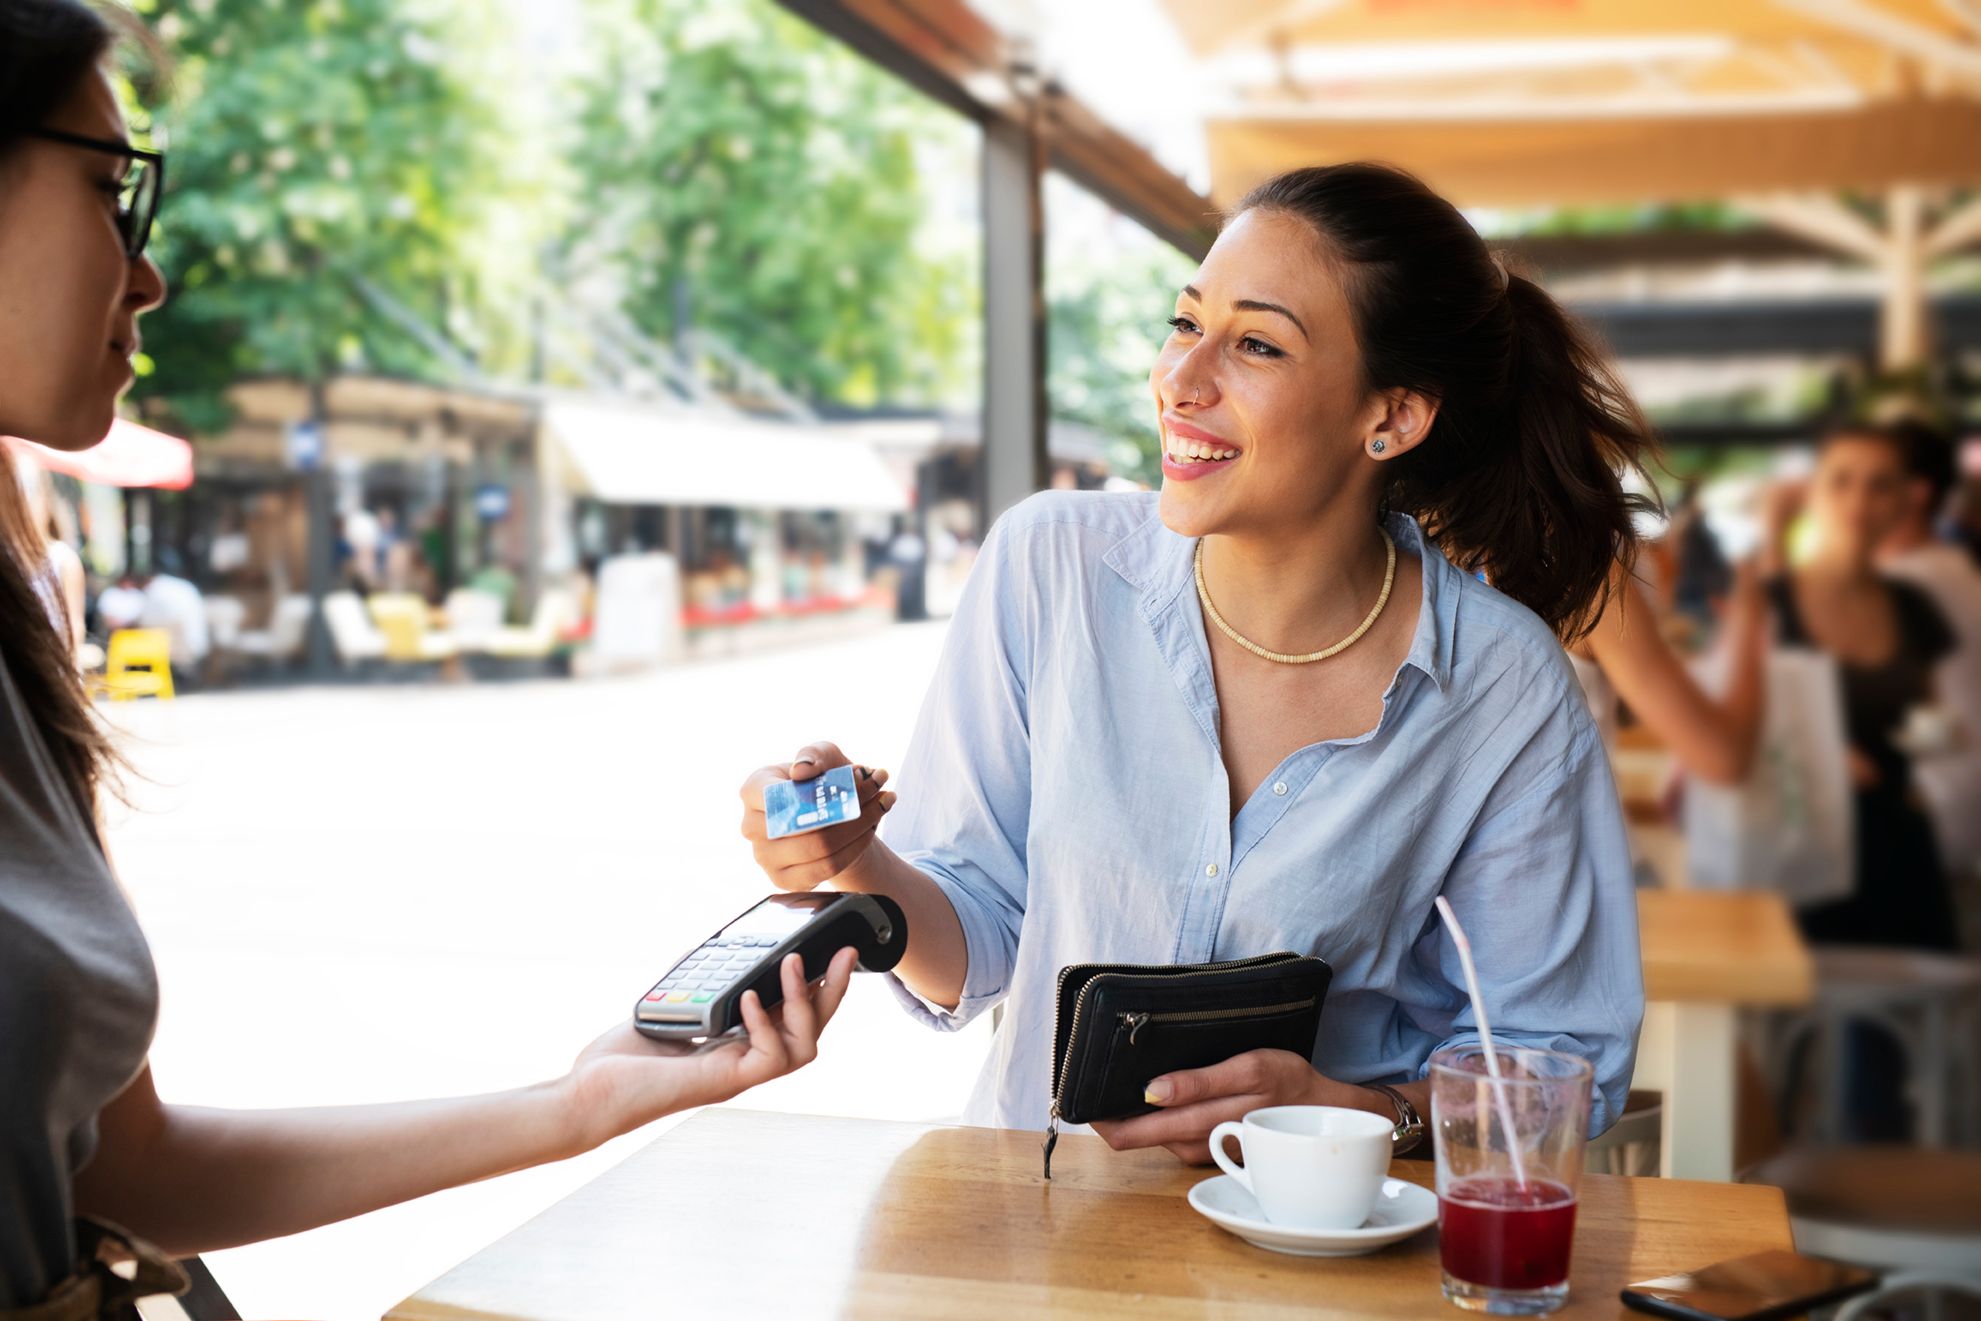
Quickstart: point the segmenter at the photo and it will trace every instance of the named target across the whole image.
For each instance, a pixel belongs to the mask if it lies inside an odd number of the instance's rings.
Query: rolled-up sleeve
[[[1025,539],[1008,514],[988,536],[953,617],[938,670],[926,697],[899,781],[900,800],[882,826],[882,837],[903,859],[927,875],[949,899],[963,930],[968,962],[959,1004],[952,1010],[928,1002],[890,974],[896,995],[918,1018],[939,1029],[955,1030],[1007,995],[1027,902],[1026,840],[1030,809],[1030,754],[1027,709],[1030,593],[1012,592],[1014,543]]]
[[[1447,873],[1442,890],[1468,935],[1496,1043],[1561,1051],[1585,1057],[1593,1066],[1592,1137],[1619,1117],[1633,1069],[1644,1004],[1635,894],[1625,826],[1603,743],[1587,719],[1570,719],[1565,730],[1552,720],[1511,767]],[[1479,1043],[1456,946],[1434,913],[1413,952],[1426,978],[1443,982],[1448,1004],[1459,1006],[1438,1029],[1448,1033],[1437,1048]]]

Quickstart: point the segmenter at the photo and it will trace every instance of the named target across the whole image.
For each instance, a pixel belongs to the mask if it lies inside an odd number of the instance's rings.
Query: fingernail
[[[898,800],[898,795],[892,792],[884,791],[879,796],[878,800],[884,812],[890,809]]]
[[[885,769],[880,769],[872,772],[872,777],[877,784],[884,784],[889,778],[889,772]]]
[[[1168,1079],[1158,1079],[1148,1084],[1145,1090],[1144,1099],[1146,1103],[1159,1105],[1168,1102],[1173,1092],[1173,1085]]]
[[[802,753],[795,757],[792,763],[795,766],[816,764],[816,758],[810,755],[806,755]]]

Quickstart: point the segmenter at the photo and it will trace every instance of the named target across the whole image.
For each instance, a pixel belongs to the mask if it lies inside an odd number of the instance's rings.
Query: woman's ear
[[[1439,407],[1436,401],[1416,391],[1396,390],[1379,395],[1379,410],[1370,431],[1364,439],[1364,451],[1379,461],[1387,461],[1413,449],[1428,437]]]

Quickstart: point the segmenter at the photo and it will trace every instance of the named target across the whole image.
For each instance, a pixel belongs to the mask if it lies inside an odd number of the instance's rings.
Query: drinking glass
[[[1554,1312],[1566,1302],[1577,1196],[1592,1093],[1592,1068],[1586,1060],[1560,1052],[1501,1047],[1496,1052],[1503,1083],[1493,1084],[1481,1046],[1444,1049],[1432,1055],[1430,1075],[1444,1295],[1459,1308],[1499,1315],[1536,1315]]]

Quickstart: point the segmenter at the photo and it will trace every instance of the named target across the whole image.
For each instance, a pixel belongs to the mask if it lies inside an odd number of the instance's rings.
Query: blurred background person
[[[167,547],[157,549],[157,567],[142,580],[143,605],[138,618],[138,627],[162,629],[170,635],[171,662],[175,675],[198,681],[211,649],[211,640],[203,593],[185,576],[176,552]]]
[[[1608,746],[1615,752],[1619,701],[1668,748],[1684,771],[1716,783],[1735,783],[1747,775],[1765,707],[1765,664],[1769,645],[1766,604],[1760,568],[1748,562],[1735,573],[1721,626],[1728,676],[1723,697],[1712,697],[1691,674],[1684,659],[1666,640],[1653,599],[1637,578],[1620,564],[1614,576],[1610,596],[1593,629],[1570,649],[1570,659]]]
[[[1967,948],[1981,948],[1974,894],[1981,877],[1981,615],[1981,571],[1963,548],[1941,537],[1940,528],[1958,479],[1955,445],[1945,433],[1919,422],[1902,422],[1891,429],[1906,446],[1908,481],[1899,522],[1880,546],[1879,571],[1913,585],[1933,601],[1952,630],[1956,644],[1935,675],[1947,720],[1940,723],[1942,740],[1955,742],[1937,755],[1921,756],[1915,772],[1932,814]]]
[[[1784,645],[1815,648],[1837,659],[1841,675],[1850,773],[1855,789],[1856,861],[1854,889],[1848,897],[1801,910],[1804,932],[1814,942],[1952,950],[1956,928],[1939,847],[1914,783],[1913,764],[1903,733],[1915,708],[1934,704],[1936,668],[1954,649],[1954,636],[1943,613],[1921,589],[1879,572],[1878,553],[1906,516],[1909,500],[1908,445],[1891,432],[1850,427],[1823,440],[1807,496],[1814,545],[1808,559],[1771,581],[1768,587],[1778,637]]]
[[[118,630],[137,627],[146,607],[146,598],[138,574],[126,572],[117,576],[98,596],[96,606],[97,618],[105,637]]]

